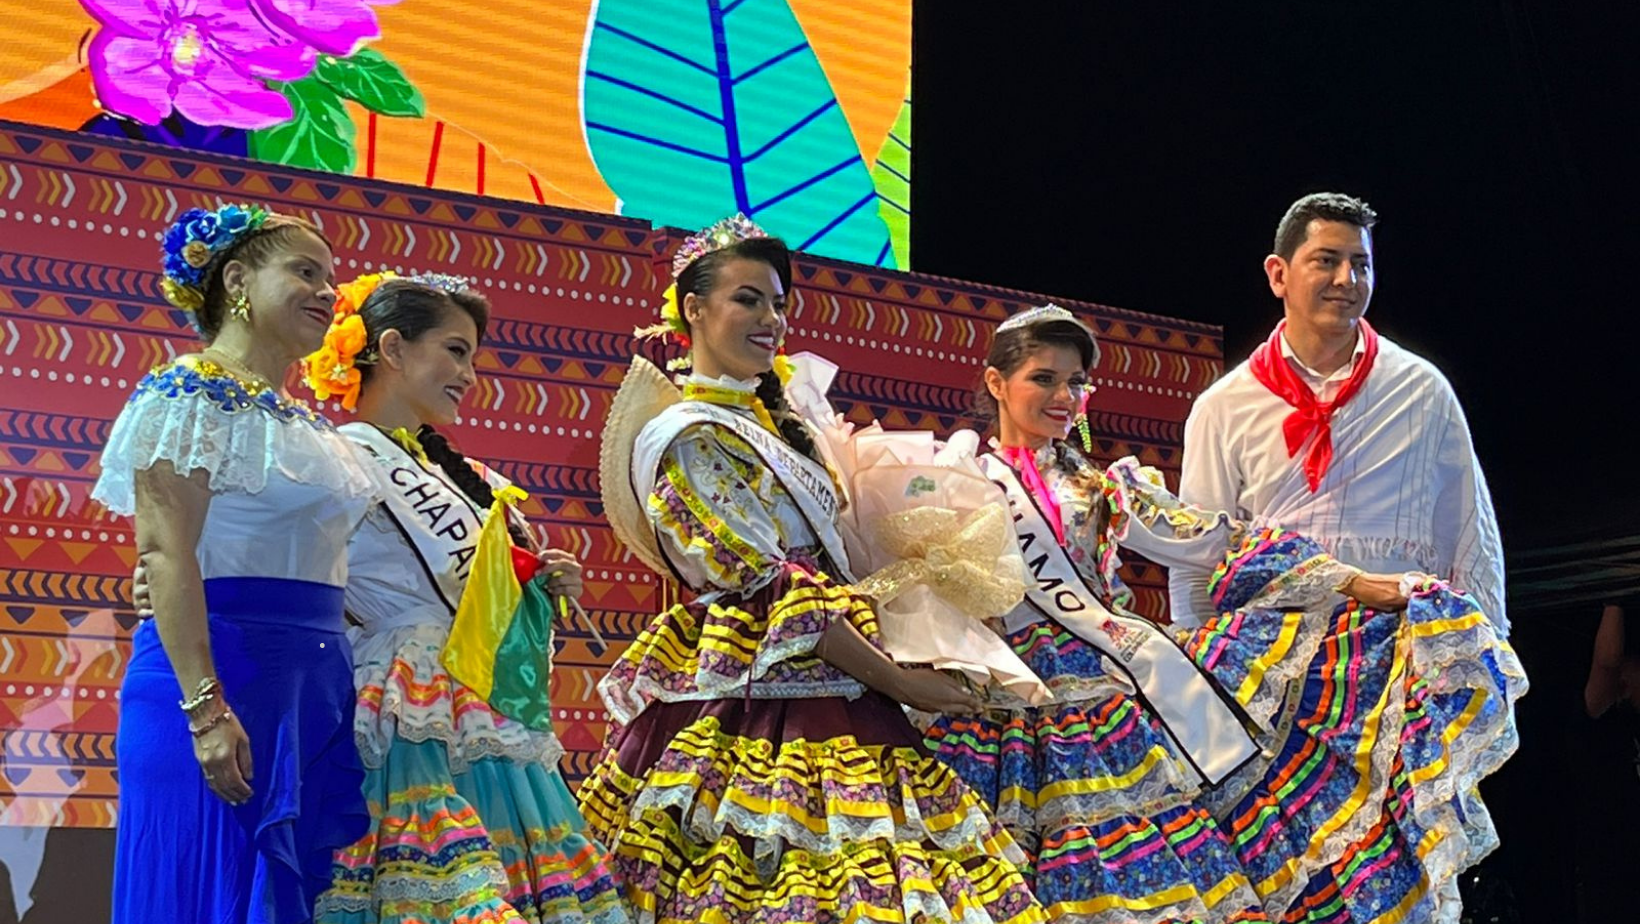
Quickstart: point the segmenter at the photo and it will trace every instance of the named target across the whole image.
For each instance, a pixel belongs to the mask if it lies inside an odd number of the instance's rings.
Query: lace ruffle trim
[[[497,758],[519,763],[536,763],[555,771],[565,751],[554,733],[535,731],[495,712],[474,693],[450,678],[438,659],[448,627],[427,625],[401,628],[380,639],[363,639],[355,646],[360,654],[355,667],[355,685],[361,693],[354,724],[355,739],[365,766],[375,768],[383,766],[395,738],[417,743],[440,741],[446,745],[453,772],[460,773],[480,759]]]
[[[135,507],[135,474],[166,460],[180,473],[204,469],[212,492],[260,493],[272,472],[298,483],[322,486],[350,500],[379,494],[372,475],[356,460],[348,443],[321,418],[304,407],[275,399],[268,391],[253,399],[241,388],[200,374],[177,363],[146,376],[113,426],[102,456],[102,473],[91,495],[115,513],[129,515]]]

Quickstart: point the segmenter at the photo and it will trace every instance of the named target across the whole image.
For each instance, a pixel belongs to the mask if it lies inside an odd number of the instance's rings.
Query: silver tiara
[[[1013,316],[1002,322],[997,328],[998,332],[1008,331],[1044,321],[1069,321],[1085,327],[1084,323],[1068,310],[1051,303],[1029,309]]]
[[[406,281],[423,285],[451,294],[455,294],[471,290],[473,280],[464,276],[440,273],[427,273],[404,277]]]

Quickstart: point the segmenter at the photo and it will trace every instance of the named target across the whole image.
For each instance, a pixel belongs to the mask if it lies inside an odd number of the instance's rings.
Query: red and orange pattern
[[[676,594],[616,543],[602,517],[595,476],[599,427],[634,348],[631,330],[652,321],[663,283],[655,267],[679,242],[671,233],[628,220],[260,165],[235,158],[170,150],[0,122],[0,219],[8,244],[0,256],[0,672],[1,820],[5,825],[111,827],[116,809],[113,745],[117,691],[135,618],[128,600],[133,557],[131,526],[87,501],[109,424],[143,373],[196,344],[183,316],[159,296],[159,233],[186,208],[249,200],[318,220],[336,245],[339,274],[436,271],[470,276],[496,306],[488,341],[475,359],[483,374],[454,433],[462,446],[531,493],[524,512],[587,563],[585,604],[612,648],[603,651],[575,624],[562,629],[551,690],[568,779],[587,774],[606,726],[594,686],[628,641]],[[946,431],[961,423],[992,326],[1044,296],[805,258],[796,267],[790,348],[821,351],[847,369],[833,390],[838,404],[853,420]],[[1105,460],[1127,455],[1176,473],[1182,427],[1191,399],[1222,371],[1220,330],[1102,306],[1069,304],[1092,322],[1104,345],[1094,456]],[[1138,562],[1129,569],[1140,612],[1162,613],[1166,595],[1161,570]]]

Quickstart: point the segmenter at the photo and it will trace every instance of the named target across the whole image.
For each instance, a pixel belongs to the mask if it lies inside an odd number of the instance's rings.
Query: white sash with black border
[[[1202,780],[1212,785],[1221,782],[1257,754],[1259,749],[1241,721],[1241,709],[1196,665],[1165,630],[1140,617],[1119,613],[1104,605],[1080,575],[1037,504],[1010,465],[992,453],[979,459],[987,474],[1005,490],[1028,573],[1026,599],[1006,620],[1010,632],[1044,615],[1098,649],[1126,676]]]

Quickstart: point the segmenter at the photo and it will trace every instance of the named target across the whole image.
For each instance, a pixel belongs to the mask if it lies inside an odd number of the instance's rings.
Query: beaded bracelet
[[[191,698],[179,702],[179,707],[187,714],[191,715],[217,697],[221,689],[220,684],[215,677],[205,677],[199,682]]]
[[[222,711],[202,724],[196,726],[191,724],[189,729],[192,736],[198,738],[218,725],[233,717],[232,710],[225,707]]]

